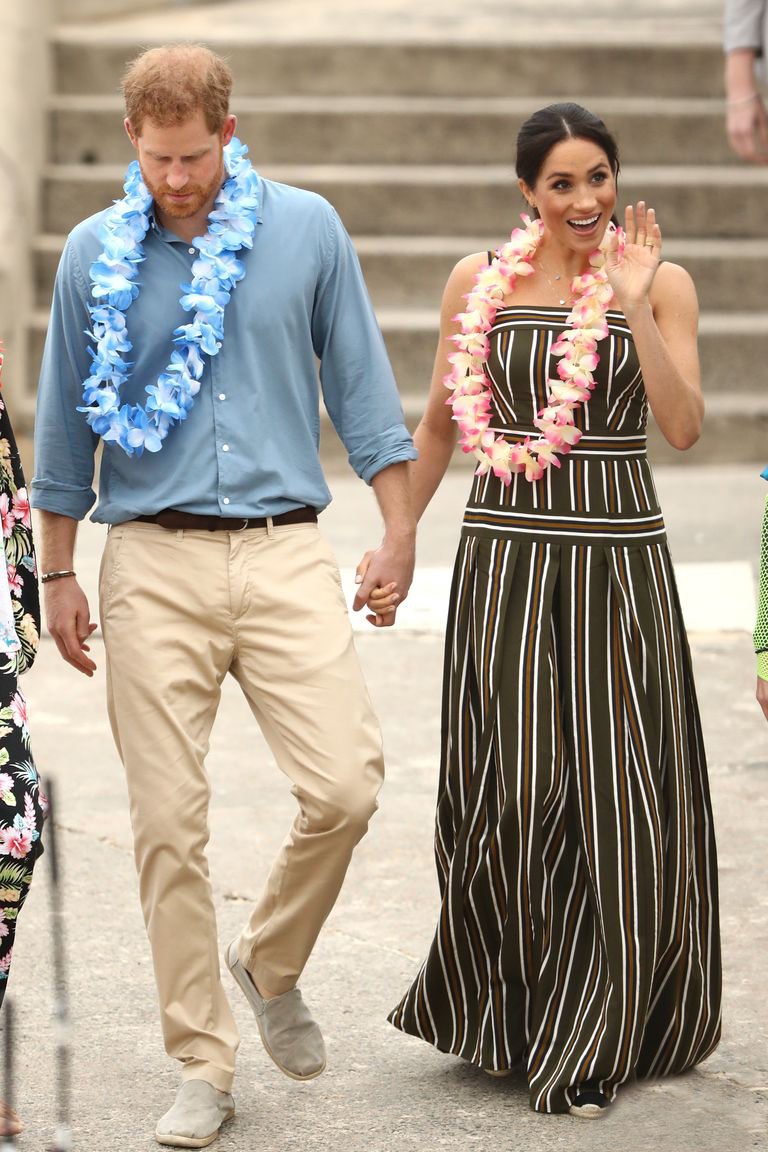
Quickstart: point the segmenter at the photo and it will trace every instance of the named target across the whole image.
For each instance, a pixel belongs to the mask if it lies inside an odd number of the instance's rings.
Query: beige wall
[[[31,245],[37,230],[40,169],[44,158],[44,116],[49,87],[46,36],[50,11],[50,0],[34,0],[34,3],[0,4],[0,35],[3,45],[3,65],[0,69],[0,335],[6,347],[4,386],[14,412],[18,407],[20,423],[25,419],[25,400],[22,383],[26,378],[26,344],[23,325],[32,302],[31,279]]]

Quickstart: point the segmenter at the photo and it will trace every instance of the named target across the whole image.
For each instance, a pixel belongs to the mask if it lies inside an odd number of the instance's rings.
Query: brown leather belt
[[[137,516],[132,520],[149,523],[156,523],[167,530],[243,531],[250,528],[267,528],[267,517],[247,518],[208,516],[188,513],[174,509],[165,509],[155,514]],[[316,509],[304,506],[272,517],[272,525],[277,526],[304,523],[316,523],[318,519]]]

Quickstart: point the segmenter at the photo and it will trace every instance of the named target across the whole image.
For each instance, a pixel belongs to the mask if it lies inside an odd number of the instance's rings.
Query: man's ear
[[[138,135],[134,131],[127,116],[124,120],[124,127],[129,138],[134,148],[138,150]]]
[[[222,127],[221,134],[222,146],[226,146],[234,136],[237,124],[237,119],[234,114],[230,114],[226,118]]]

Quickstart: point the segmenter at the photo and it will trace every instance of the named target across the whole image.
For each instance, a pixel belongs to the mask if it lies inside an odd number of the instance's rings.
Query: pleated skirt
[[[689,651],[662,520],[651,509],[646,536],[580,530],[575,520],[559,537],[552,524],[529,533],[489,515],[478,501],[468,507],[455,568],[446,638],[442,750],[435,843],[442,908],[430,951],[414,983],[388,1019],[399,1029],[491,1071],[524,1067],[535,1111],[565,1113],[580,1087],[597,1087],[611,1100],[624,1080],[678,1073],[704,1060],[719,1042],[721,986],[716,851],[704,750]]]

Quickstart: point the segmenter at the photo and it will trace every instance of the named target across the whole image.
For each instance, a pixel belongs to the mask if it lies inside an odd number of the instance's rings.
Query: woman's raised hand
[[[660,262],[662,236],[653,208],[646,209],[645,201],[639,201],[635,209],[631,204],[625,209],[625,249],[620,253],[617,232],[611,236],[606,249],[606,273],[618,303],[628,318],[631,312],[646,302],[655,274]]]

